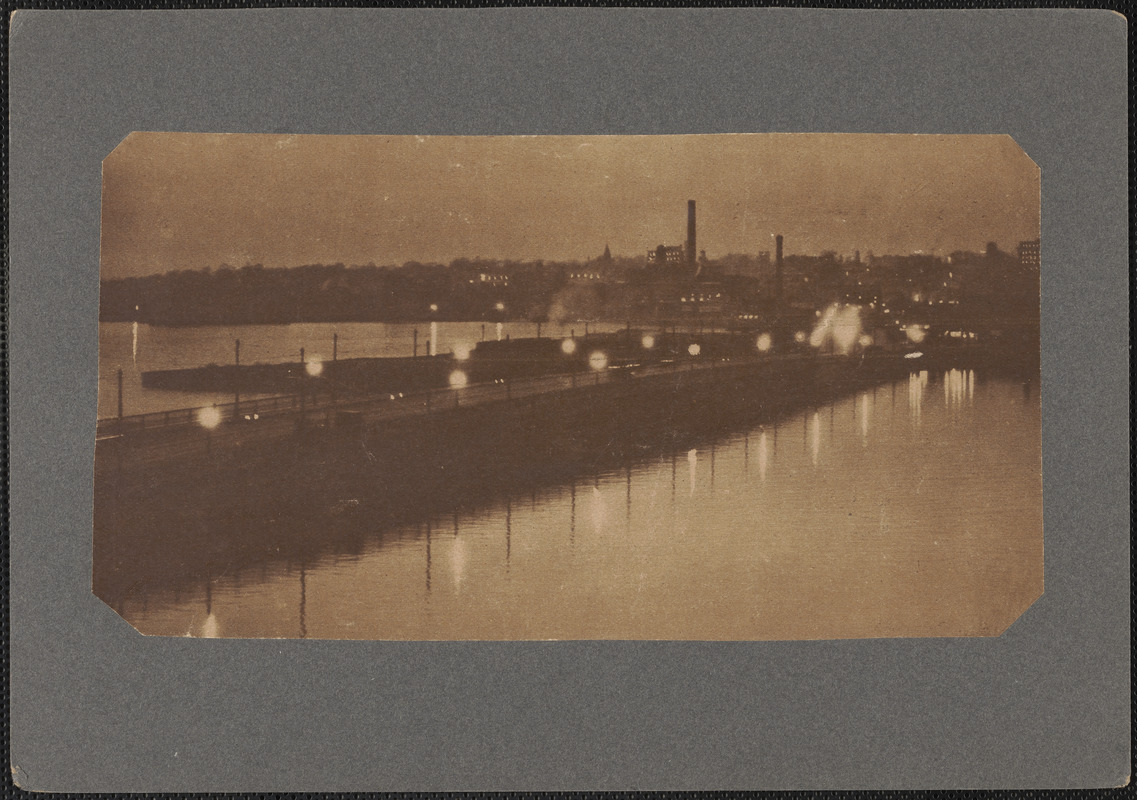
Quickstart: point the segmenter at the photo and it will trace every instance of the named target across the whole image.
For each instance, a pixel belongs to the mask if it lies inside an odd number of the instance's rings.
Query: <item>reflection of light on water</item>
[[[136,366],[138,351],[138,346],[139,324],[136,320],[132,324],[132,358]]]
[[[953,369],[948,372],[944,375],[945,395],[945,403],[949,408],[954,407],[958,407],[962,405],[967,394],[967,388],[968,382],[967,373],[961,370]]]
[[[192,626],[185,632],[185,637],[198,638],[219,638],[220,634],[219,623],[215,615],[211,612],[206,617],[202,625],[199,633],[195,634]]]
[[[922,403],[924,390],[928,382],[928,372],[925,370],[918,373],[911,373],[909,377],[909,408],[913,422],[918,426],[922,418]]]
[[[974,398],[975,376],[974,370],[968,370],[967,375],[967,395],[969,404],[973,402]]]
[[[449,376],[449,383],[451,387],[458,388],[466,386],[468,381],[468,376],[463,370],[453,370]]]
[[[867,445],[870,421],[871,408],[870,403],[871,396],[867,392],[862,394],[860,398],[861,406],[861,410],[860,414],[861,420],[861,431],[863,443]]]
[[[768,448],[767,433],[764,431],[760,434],[758,446],[758,460],[759,476],[761,481],[765,482],[768,462]]]
[[[458,538],[451,541],[450,554],[449,553],[450,567],[454,585],[456,589],[460,586],[463,580],[467,562],[466,544],[464,539]]]
[[[592,494],[592,502],[590,511],[593,528],[597,532],[602,532],[606,524],[606,507],[601,493],[598,487],[593,487]]]
[[[813,466],[817,466],[819,462],[820,442],[820,423],[819,414],[816,410],[812,416],[810,421],[811,439],[811,458]]]
[[[496,337],[497,341],[501,341],[503,337],[503,325],[500,321],[496,325]]]
[[[697,449],[692,449],[688,451],[687,456],[689,467],[689,476],[690,494],[694,494],[696,480],[697,466]]]
[[[429,355],[434,357],[437,353],[438,347],[438,324],[436,321],[432,321],[430,325]]]

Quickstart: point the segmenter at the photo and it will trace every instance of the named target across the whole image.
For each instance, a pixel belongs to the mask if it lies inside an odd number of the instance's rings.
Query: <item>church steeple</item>
[[[612,260],[610,249],[607,243],[606,243],[603,255],[602,256],[602,261],[607,262]]]

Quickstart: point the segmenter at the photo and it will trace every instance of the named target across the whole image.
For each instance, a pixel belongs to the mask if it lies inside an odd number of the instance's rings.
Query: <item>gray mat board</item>
[[[26,789],[79,791],[210,790],[1039,787],[1119,785],[1129,773],[1127,185],[1125,22],[1109,12],[1057,11],[942,12],[538,10],[480,11],[17,12],[11,39],[11,572],[12,764]],[[1043,387],[1047,591],[1042,599],[1000,639],[731,644],[665,643],[427,644],[143,639],[90,594],[91,474],[95,409],[100,161],[131,130],[321,133],[658,133],[788,131],[1007,133],[1043,168]]]

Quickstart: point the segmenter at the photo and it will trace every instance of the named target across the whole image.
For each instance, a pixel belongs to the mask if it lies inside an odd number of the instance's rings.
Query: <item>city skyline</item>
[[[104,162],[101,270],[103,278],[138,276],[174,270],[257,263],[280,268],[314,263],[397,264],[412,261],[447,263],[456,258],[571,261],[595,257],[608,245],[615,256],[641,256],[656,245],[684,243],[687,199],[698,201],[699,247],[711,257],[773,250],[774,234],[784,234],[788,253],[948,254],[957,250],[981,251],[990,240],[1011,253],[1019,241],[1039,239],[1040,170],[1009,136],[876,134],[731,134],[656,136],[457,137],[299,136],[236,134],[133,133]]]

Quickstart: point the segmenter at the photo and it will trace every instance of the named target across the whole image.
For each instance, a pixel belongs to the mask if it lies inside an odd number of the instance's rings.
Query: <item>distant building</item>
[[[509,276],[506,274],[480,272],[477,277],[477,282],[483,284],[495,286],[509,286]],[[471,284],[476,281],[470,280]]]
[[[1018,261],[1021,268],[1039,270],[1041,261],[1040,254],[1040,239],[1021,241],[1018,245]]]
[[[724,298],[721,285],[716,282],[689,283],[682,291],[680,295],[681,313],[686,315],[707,316],[718,316],[724,313],[726,306],[726,298]]]
[[[653,250],[649,250],[647,254],[647,263],[657,265],[681,265],[685,263],[687,259],[686,248],[683,246],[667,246],[660,244]]]

